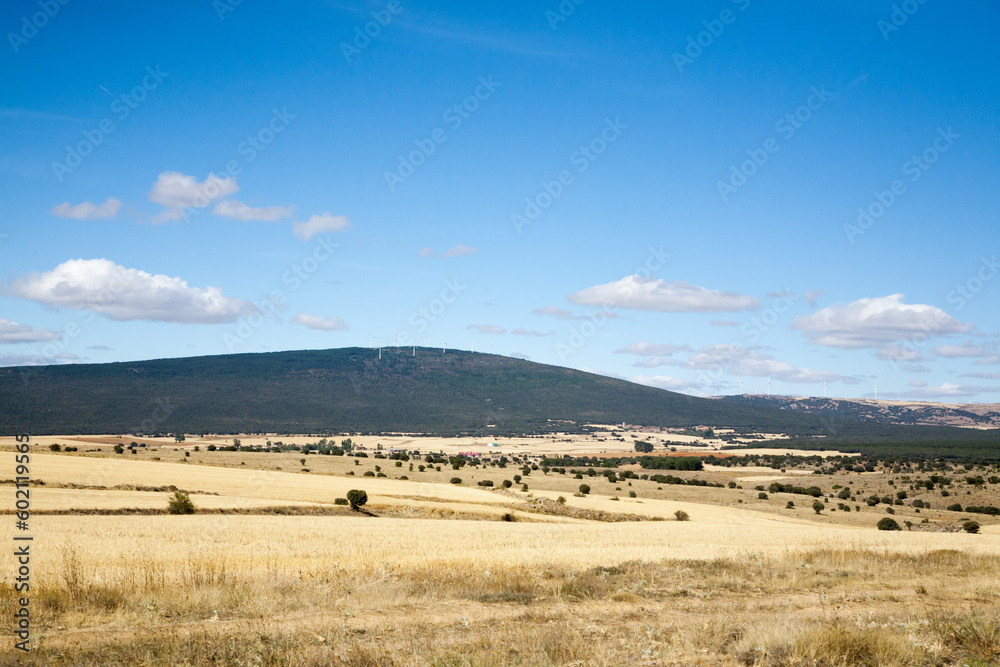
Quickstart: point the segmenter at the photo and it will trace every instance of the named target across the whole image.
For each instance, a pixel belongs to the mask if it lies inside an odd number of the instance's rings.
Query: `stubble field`
[[[752,469],[711,468],[692,475],[718,482],[739,481],[740,488],[661,486],[647,480],[585,477],[594,490],[584,498],[573,495],[580,483],[569,474],[532,472],[506,492],[479,487],[476,482],[509,480],[519,467],[429,467],[422,473],[386,459],[236,452],[175,451],[164,445],[133,455],[110,452],[32,453],[32,478],[46,482],[32,489],[32,653],[25,657],[4,646],[4,664],[525,665],[690,665],[881,665],[994,664],[1000,657],[1000,526],[983,516],[981,533],[941,532],[968,517],[947,510],[937,497],[930,511],[897,505],[894,517],[913,521],[914,531],[883,532],[873,529],[885,507],[815,513],[803,497],[778,493],[759,500],[753,477],[774,477],[788,482],[859,487],[857,495],[890,491],[892,474],[804,475]],[[189,491],[200,513],[184,516],[164,514],[170,485]],[[332,503],[352,487],[368,491],[367,515]],[[995,501],[995,487],[961,490],[963,503]],[[3,615],[16,604],[10,567],[3,572]],[[14,453],[0,451],[0,464],[13,471]],[[13,538],[13,520],[4,523],[6,539]],[[363,477],[377,465],[384,477]],[[675,520],[680,509],[690,520]]]

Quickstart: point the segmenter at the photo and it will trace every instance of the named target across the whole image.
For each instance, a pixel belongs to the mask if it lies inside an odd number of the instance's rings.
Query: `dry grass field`
[[[32,499],[32,652],[26,656],[7,643],[0,653],[1,664],[165,665],[988,665],[1000,662],[1000,523],[980,514],[981,533],[951,532],[969,515],[943,509],[946,502],[997,504],[997,486],[955,486],[950,499],[936,491],[910,493],[933,500],[930,511],[898,504],[893,517],[913,523],[913,531],[882,532],[873,525],[887,514],[886,505],[837,512],[835,497],[818,514],[810,508],[812,497],[778,493],[759,499],[756,478],[852,489],[859,496],[905,488],[901,476],[888,472],[817,475],[801,470],[714,466],[684,475],[724,485],[718,488],[583,476],[592,493],[574,496],[581,481],[568,474],[535,470],[505,491],[479,487],[479,481],[500,482],[522,472],[518,465],[410,470],[410,462],[301,454],[174,450],[172,442],[117,455],[106,444],[92,443],[73,453],[53,453],[39,446],[31,453]],[[170,485],[189,492],[199,513],[181,516],[165,514]],[[363,514],[333,503],[351,488],[365,489],[370,497]],[[12,566],[1,571],[3,615],[16,609]],[[14,453],[0,450],[0,464],[13,471]],[[3,523],[8,545],[15,532],[13,518]],[[13,486],[0,486],[13,508]]]

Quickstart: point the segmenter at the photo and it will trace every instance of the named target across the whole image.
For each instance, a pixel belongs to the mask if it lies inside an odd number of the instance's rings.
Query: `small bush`
[[[888,517],[883,517],[877,524],[877,529],[883,531],[900,531],[901,529],[900,525],[895,519]]]
[[[175,491],[174,495],[168,502],[168,513],[177,515],[186,514],[191,514],[195,513],[196,509],[188,494],[182,491]]]
[[[458,477],[453,477],[449,480],[451,484],[462,484],[462,479]]]
[[[501,515],[501,521],[506,522],[513,522],[517,521],[516,516],[512,513],[508,512]]]
[[[49,449],[54,452],[59,452],[61,448],[62,447],[58,444],[54,443],[49,445]]]
[[[636,498],[637,496],[637,495],[635,491],[629,491],[629,497],[632,498]]]
[[[375,477],[375,473],[372,471],[366,471],[363,473],[363,477]]]
[[[479,486],[486,487],[493,487],[494,483],[490,480],[482,480],[477,483]]]
[[[824,504],[820,501],[817,500],[812,503],[812,508],[816,514],[820,514],[823,510],[825,508]]]
[[[505,490],[506,489],[510,488],[513,484],[514,483],[510,480],[505,480],[502,482],[502,486]]]
[[[579,487],[579,492],[584,495],[590,494],[591,488],[589,485],[585,484],[581,484]]]
[[[767,500],[769,496],[766,492],[759,492],[758,495],[758,499],[765,500]]]
[[[788,500],[786,505],[786,509],[794,509],[795,506],[794,505],[793,501]]]
[[[681,510],[677,510],[674,514],[677,521],[688,521],[690,517],[685,511]]]
[[[974,534],[978,534],[980,529],[980,525],[978,522],[969,520],[963,523],[963,528],[967,533]]]
[[[566,502],[566,498],[563,496],[559,496],[556,501],[557,503],[561,504],[565,504]]]
[[[349,504],[349,501],[345,498],[337,498],[334,500],[334,504],[337,505],[344,506]]]

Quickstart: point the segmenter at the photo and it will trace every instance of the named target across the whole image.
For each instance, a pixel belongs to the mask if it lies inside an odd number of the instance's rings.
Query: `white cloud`
[[[80,220],[94,220],[113,217],[120,211],[122,202],[116,198],[110,196],[106,201],[100,204],[95,204],[89,201],[85,201],[79,204],[71,205],[68,201],[54,207],[50,210],[51,214],[59,217]]]
[[[428,247],[423,248],[418,254],[421,257],[451,258],[474,254],[479,252],[479,248],[474,247],[461,244],[456,244],[455,246],[445,251],[436,253],[432,248]]]
[[[879,348],[876,353],[876,357],[881,360],[901,362],[904,361],[908,362],[923,361],[923,357],[918,349],[898,343],[892,343]]]
[[[906,340],[923,340],[931,336],[958,333],[966,333],[974,329],[972,324],[960,322],[937,307],[921,304],[904,304],[902,294],[895,294],[884,297],[863,298],[849,304],[829,306],[809,315],[796,317],[792,327],[805,333],[811,344],[846,349],[880,348],[890,343]]]
[[[484,324],[482,325],[470,325],[466,328],[469,330],[474,330],[484,334],[502,334],[507,333],[505,329],[499,326],[490,324]]]
[[[907,385],[914,387],[926,387],[927,383],[921,379],[915,378],[910,381]]]
[[[686,368],[726,373],[735,376],[769,377],[789,383],[817,383],[827,381],[836,381],[852,384],[858,382],[855,378],[831,372],[797,367],[789,363],[777,360],[771,355],[761,352],[762,348],[755,346],[745,348],[737,345],[718,344],[704,347],[690,356],[686,362],[664,362]]]
[[[1000,356],[996,355],[991,355],[983,358],[977,361],[975,365],[991,365],[1000,364]]]
[[[562,309],[552,306],[531,311],[531,314],[547,316],[552,316],[562,320],[582,320],[602,317],[611,319],[618,318],[617,314],[611,311],[604,310],[595,312],[591,315],[576,315],[566,309]]]
[[[308,314],[298,314],[293,317],[293,322],[314,330],[333,331],[344,331],[349,329],[347,322],[337,317],[325,317]]]
[[[671,391],[683,391],[687,393],[693,393],[697,395],[704,395],[699,383],[669,376],[658,375],[652,376],[639,375],[628,379],[632,382],[643,385]]]
[[[80,359],[77,355],[70,353],[61,353],[52,357],[37,355],[25,355],[21,354],[7,355],[0,355],[0,367],[33,366],[55,365],[69,363]]]
[[[652,356],[656,355],[665,356],[670,356],[678,352],[685,351],[691,351],[690,347],[686,345],[658,344],[652,344],[644,342],[634,343],[615,351],[616,353],[631,354],[645,356]]]
[[[234,178],[220,178],[211,173],[204,181],[199,183],[194,176],[185,175],[180,172],[161,172],[147,196],[149,200],[164,207],[163,211],[151,220],[155,223],[184,218],[184,208],[205,208],[215,201],[239,191],[239,189]]]
[[[712,326],[725,327],[735,327],[739,326],[738,322],[730,320],[713,320],[708,323]]]
[[[510,332],[514,335],[537,336],[539,337],[551,335],[551,333],[547,333],[541,332],[534,330],[528,330],[523,328],[519,328]]]
[[[242,221],[277,221],[281,219],[291,217],[293,213],[293,207],[272,206],[257,208],[235,200],[224,200],[217,203],[212,212],[216,215],[232,218]]]
[[[985,379],[1000,380],[1000,373],[989,373],[976,372],[972,373],[967,373],[962,375],[962,377],[969,377],[981,379]]]
[[[978,358],[986,356],[989,354],[983,346],[977,346],[971,341],[966,341],[960,346],[946,345],[935,348],[931,351],[938,356],[948,358]]]
[[[930,399],[951,398],[962,398],[974,396],[983,393],[990,393],[1000,391],[1000,387],[988,387],[973,385],[960,385],[946,382],[937,386],[926,386],[920,387],[908,392],[900,393],[901,397]]]
[[[651,357],[647,357],[634,363],[633,366],[641,368],[654,368],[667,365],[672,366],[679,366],[684,363],[670,357],[654,356]]]
[[[293,222],[293,233],[296,238],[303,241],[309,240],[318,234],[328,231],[343,231],[351,226],[347,218],[343,216],[334,216],[327,212],[322,213],[324,214],[311,216],[306,222]]]
[[[65,308],[98,312],[115,321],[140,320],[208,324],[231,322],[255,310],[253,305],[241,299],[226,297],[218,287],[194,288],[181,278],[162,275],[152,275],[144,271],[123,267],[107,259],[78,259],[65,262],[50,271],[30,274],[12,281],[5,291],[8,295],[32,300],[52,308]]]
[[[62,334],[55,331],[38,329],[31,326],[17,323],[5,318],[0,318],[0,344],[6,344],[49,341],[61,338]]]
[[[820,298],[825,295],[826,291],[822,289],[815,289],[813,290],[807,290],[804,295],[804,299],[807,304],[812,307],[816,306]]]
[[[661,279],[643,278],[637,275],[630,275],[616,281],[602,285],[593,286],[569,295],[567,300],[580,305],[596,305],[630,309],[669,312],[698,312],[709,313],[755,309],[760,308],[760,302],[756,298],[731,292],[721,292],[679,281],[669,283]]]

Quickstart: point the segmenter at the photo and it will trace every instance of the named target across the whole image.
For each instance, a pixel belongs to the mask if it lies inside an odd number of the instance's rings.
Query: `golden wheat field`
[[[1000,659],[1000,531],[995,521],[983,520],[982,532],[876,531],[873,524],[884,511],[814,512],[804,505],[788,510],[780,499],[757,500],[753,488],[659,488],[647,481],[616,487],[596,480],[592,494],[572,494],[579,482],[562,475],[529,475],[530,491],[470,488],[473,479],[510,477],[510,470],[427,470],[423,481],[399,478],[416,472],[387,468],[395,478],[361,476],[386,461],[316,460],[299,471],[297,455],[253,459],[253,454],[229,453],[212,460],[166,460],[163,450],[135,455],[33,453],[32,506],[31,606],[34,649],[28,656],[5,649],[0,664],[174,665],[989,665]],[[180,516],[163,513],[172,488],[189,491],[198,513]],[[956,522],[953,513],[900,507],[897,518],[928,518],[940,530]],[[363,513],[333,504],[351,488],[364,488],[370,497]],[[16,609],[13,567],[3,572],[3,608]],[[764,471],[717,469],[700,473],[712,479],[734,480]],[[877,475],[849,479],[864,489],[879,489]],[[14,467],[12,451],[0,452],[0,464]],[[12,520],[2,524],[9,544],[16,531]]]

